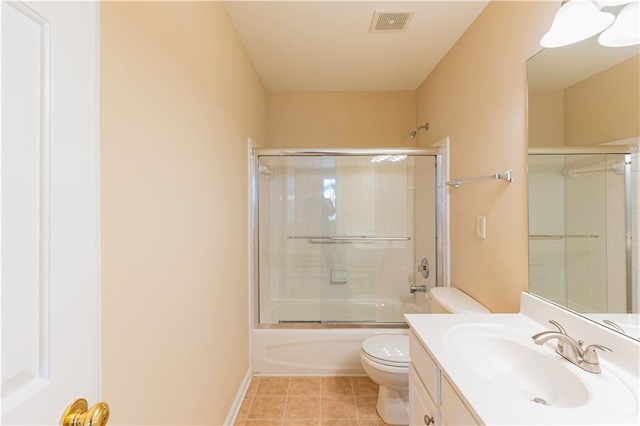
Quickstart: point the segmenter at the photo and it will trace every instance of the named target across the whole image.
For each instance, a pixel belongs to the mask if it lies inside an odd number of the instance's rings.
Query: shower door
[[[628,302],[630,293],[630,219],[629,214],[630,156],[623,154],[557,154],[551,155],[529,154],[529,253],[530,291],[580,313],[605,312],[625,313],[629,310]]]
[[[417,311],[416,295],[409,290],[412,285],[434,286],[436,273],[436,156],[397,154],[371,155],[289,155],[256,155],[257,237],[258,318],[260,324],[315,324],[404,323],[403,314]],[[416,268],[423,257],[428,259],[432,270],[426,279]]]

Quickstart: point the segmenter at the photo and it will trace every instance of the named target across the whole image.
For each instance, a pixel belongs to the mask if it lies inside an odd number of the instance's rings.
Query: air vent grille
[[[415,11],[375,11],[373,17],[370,28],[370,32],[402,32],[406,31],[409,22]]]

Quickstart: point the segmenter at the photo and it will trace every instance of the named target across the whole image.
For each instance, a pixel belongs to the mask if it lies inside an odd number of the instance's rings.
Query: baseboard
[[[253,373],[250,368],[245,375],[243,380],[237,392],[233,402],[229,410],[226,418],[224,422],[224,426],[230,426],[234,425],[237,416],[251,381]]]

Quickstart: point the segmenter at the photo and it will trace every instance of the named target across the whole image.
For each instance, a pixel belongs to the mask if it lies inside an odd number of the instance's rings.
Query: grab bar
[[[563,239],[584,238],[592,239],[600,237],[598,235],[590,234],[585,234],[579,235],[581,234],[571,235],[549,235],[540,234],[536,235],[529,235],[529,240],[559,240]]]
[[[308,240],[313,243],[330,242],[354,242],[393,241],[407,241],[411,240],[411,237],[384,237],[362,236],[288,236],[287,238],[292,240],[299,239],[303,239]]]

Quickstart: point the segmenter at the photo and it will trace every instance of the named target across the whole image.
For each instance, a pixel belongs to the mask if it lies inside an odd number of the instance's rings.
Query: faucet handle
[[[558,329],[560,333],[567,335],[567,334],[566,330],[556,321],[554,320],[550,320],[548,321]],[[563,355],[564,353],[564,343],[560,340],[557,341],[556,351],[558,354]]]
[[[549,324],[550,323],[556,327],[562,334],[567,334],[566,330],[556,321],[554,320],[549,320]]]
[[[595,349],[598,349],[607,352],[612,352],[612,349],[602,345],[597,344],[593,344],[588,346],[584,349],[583,356],[583,361],[592,364],[598,364],[598,356]]]
[[[598,349],[608,352],[612,352],[612,349],[602,345],[594,344],[586,347],[583,354],[583,359],[581,365],[582,368],[590,372],[598,374],[601,373],[601,369],[599,363],[598,357],[596,351]]]

